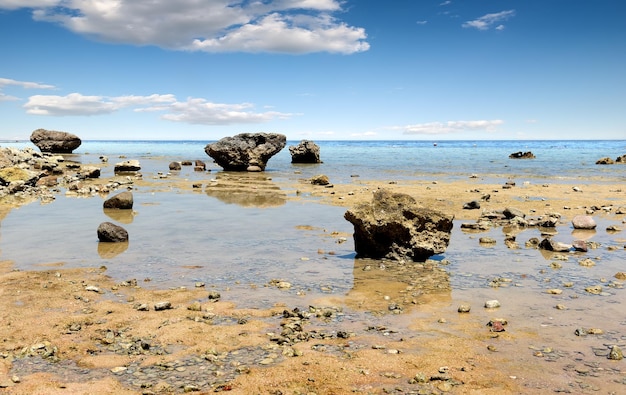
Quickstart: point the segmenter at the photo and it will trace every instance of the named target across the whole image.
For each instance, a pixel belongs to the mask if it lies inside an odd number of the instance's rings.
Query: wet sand
[[[269,308],[242,308],[227,291],[216,302],[207,286],[154,290],[140,282],[122,282],[108,277],[106,268],[72,269],[46,267],[39,271],[15,271],[12,262],[0,262],[0,308],[3,324],[0,328],[0,394],[134,394],[230,392],[240,394],[458,393],[462,394],[620,393],[626,391],[626,361],[606,358],[611,344],[626,348],[626,321],[622,310],[626,298],[621,280],[602,267],[602,260],[624,261],[626,237],[622,232],[610,235],[598,228],[608,242],[599,249],[563,262],[563,270],[551,265],[556,259],[498,245],[494,250],[494,263],[481,262],[485,270],[451,272],[446,262],[398,265],[391,262],[355,260],[353,289],[346,294],[291,296]],[[621,186],[590,181],[576,186],[583,192],[576,192],[570,183],[523,184],[508,188],[483,182],[480,178],[457,182],[375,182],[356,178],[348,185],[314,186],[304,180],[277,183],[288,199],[349,207],[371,198],[372,191],[380,187],[408,193],[426,206],[456,215],[456,220],[475,221],[483,209],[518,208],[532,215],[559,211],[563,216],[563,228],[573,216],[593,207],[626,205],[626,194]],[[190,181],[173,177],[156,182],[146,179],[137,183],[146,193],[165,190],[193,191]],[[598,209],[593,218],[622,227],[625,216]],[[605,295],[591,295],[583,289],[591,283],[603,285]],[[288,292],[274,286],[251,288],[248,295],[267,292]],[[501,318],[506,320],[505,331],[496,332],[486,323]],[[595,259],[597,266],[581,269],[577,262],[585,256]],[[481,199],[481,210],[463,210],[463,203]],[[503,307],[484,309],[484,301],[497,299]],[[480,234],[465,234],[464,243],[475,245]],[[469,313],[458,313],[457,308],[461,303],[472,305]],[[598,329],[589,335],[576,336],[576,329]],[[159,302],[170,302],[171,308],[154,310]],[[561,294],[549,294],[546,290],[559,288]],[[480,198],[485,194],[491,194],[488,202]]]

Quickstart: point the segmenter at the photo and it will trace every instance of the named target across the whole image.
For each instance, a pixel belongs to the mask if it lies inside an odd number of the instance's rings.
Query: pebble
[[[615,360],[622,360],[623,358],[623,353],[621,349],[616,345],[612,345],[610,351],[608,355],[608,359]]]
[[[559,295],[562,294],[563,291],[559,289],[548,289],[547,292],[549,294],[555,295]]]
[[[159,302],[154,305],[154,310],[156,311],[160,311],[170,309],[172,308],[171,302],[167,301],[162,301],[164,302]]]

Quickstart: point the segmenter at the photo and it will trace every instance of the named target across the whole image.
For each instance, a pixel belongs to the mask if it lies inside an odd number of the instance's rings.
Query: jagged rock
[[[59,131],[54,131],[42,129],[38,129],[33,131],[30,137],[30,141],[38,147],[41,152],[70,153],[81,145],[82,141],[78,136],[70,133]]]
[[[329,178],[325,175],[316,175],[310,179],[311,184],[316,185],[320,185],[325,186],[330,184]]]
[[[93,166],[85,166],[80,169],[79,174],[81,177],[88,178],[99,178],[101,174],[101,169],[97,167]]]
[[[520,152],[516,152],[509,155],[509,158],[514,159],[533,159],[536,157],[535,156],[532,152],[528,151],[526,152],[518,151]]]
[[[104,242],[124,242],[128,241],[128,232],[123,228],[110,222],[104,222],[99,225],[97,230],[97,234],[99,241]]]
[[[196,160],[195,162],[194,169],[196,171],[205,171],[206,169],[206,163],[200,160]]]
[[[620,156],[615,159],[615,163],[619,163],[623,164],[626,163],[626,154]]]
[[[523,218],[525,218],[525,213],[522,211],[518,209],[510,207],[508,207],[503,210],[503,215],[508,219],[512,219],[516,217]]]
[[[575,230],[576,229],[585,229],[589,230],[591,229],[595,229],[597,225],[592,216],[584,215],[576,215],[572,220],[572,224]]]
[[[205,148],[205,152],[220,166],[225,170],[236,171],[264,171],[269,159],[285,147],[286,143],[286,135],[275,133],[243,133],[230,137],[226,137],[214,143],[208,144]]]
[[[132,192],[125,191],[115,195],[104,201],[103,208],[110,209],[132,209],[134,201]]]
[[[344,214],[344,218],[353,224],[355,248],[358,257],[368,257],[377,259],[386,258],[400,260],[424,261],[431,256],[445,251],[449,243],[454,216],[444,214],[440,212],[422,207],[411,196],[400,193],[394,193],[384,188],[375,192],[371,202],[358,205]]]
[[[312,141],[306,140],[302,140],[298,145],[289,147],[289,151],[291,155],[292,159],[292,163],[321,163],[320,156],[320,150],[319,146]]]
[[[7,186],[13,183],[20,182],[26,185],[31,186],[35,186],[37,181],[41,177],[41,173],[36,172],[18,167],[9,167],[0,169],[0,185]]]
[[[568,252],[572,247],[573,246],[567,244],[555,241],[550,238],[545,238],[539,243],[538,247],[541,249],[550,251],[561,252]]]

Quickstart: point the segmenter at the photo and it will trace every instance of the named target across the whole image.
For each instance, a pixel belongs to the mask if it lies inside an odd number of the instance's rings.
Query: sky
[[[0,140],[27,139],[36,128],[70,132],[85,140],[215,140],[240,133],[272,132],[285,134],[289,140],[429,140],[626,139],[626,0],[131,0],[0,0]]]

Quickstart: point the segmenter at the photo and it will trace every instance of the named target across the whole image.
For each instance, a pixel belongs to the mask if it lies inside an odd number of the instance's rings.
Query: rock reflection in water
[[[355,259],[353,272],[354,278],[353,287],[346,296],[346,304],[353,309],[362,309],[385,312],[391,312],[404,310],[416,305],[424,303],[424,295],[435,295],[439,298],[451,299],[451,289],[449,273],[441,267],[439,261],[429,260],[423,263],[400,263],[393,261],[366,259]]]
[[[245,207],[274,207],[286,204],[286,194],[263,173],[249,172],[222,172],[217,175],[215,180],[206,185],[205,190],[206,194],[228,204],[236,204]]]
[[[109,259],[113,258],[127,250],[129,246],[129,242],[98,242],[98,252],[99,256],[103,259]]]
[[[113,220],[119,222],[126,224],[132,223],[136,212],[132,210],[118,209],[107,209],[103,209],[104,214]]]

